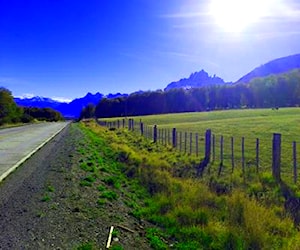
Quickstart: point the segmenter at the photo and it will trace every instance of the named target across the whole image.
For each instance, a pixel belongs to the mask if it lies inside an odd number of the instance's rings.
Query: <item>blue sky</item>
[[[15,96],[34,95],[49,97],[71,99],[82,96],[89,92],[114,93],[118,92],[129,93],[140,90],[151,90],[162,89],[169,83],[188,76],[193,72],[204,69],[211,75],[215,74],[227,81],[235,81],[254,68],[275,58],[300,53],[300,4],[295,0],[252,0],[251,4],[246,0],[160,0],[87,0],[83,1],[65,0],[0,0],[0,85],[9,88]]]

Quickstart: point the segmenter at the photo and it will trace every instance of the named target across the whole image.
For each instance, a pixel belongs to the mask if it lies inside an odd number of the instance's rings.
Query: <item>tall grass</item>
[[[157,249],[166,249],[171,245],[176,249],[300,249],[300,237],[290,218],[283,208],[283,200],[279,190],[271,175],[264,174],[259,178],[253,178],[252,183],[244,183],[239,171],[234,172],[230,177],[230,181],[213,177],[206,179],[195,178],[195,167],[197,162],[195,158],[182,155],[171,148],[156,144],[125,130],[113,131],[98,127],[93,123],[87,123],[86,126],[99,136],[105,139],[115,154],[116,160],[124,164],[122,170],[130,180],[139,180],[140,185],[144,186],[151,196],[146,201],[145,206],[136,210],[133,214],[139,218],[145,218],[163,230],[149,230],[149,238],[153,247]]]

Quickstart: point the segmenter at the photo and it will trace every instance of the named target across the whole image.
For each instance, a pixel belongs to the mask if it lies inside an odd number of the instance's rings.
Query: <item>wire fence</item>
[[[208,164],[209,171],[215,171],[220,176],[232,173],[237,169],[242,171],[243,176],[250,172],[255,173],[272,172],[273,177],[278,180],[296,183],[298,182],[298,160],[300,156],[300,152],[297,150],[298,142],[294,140],[282,138],[281,134],[273,134],[273,138],[268,139],[252,138],[247,138],[243,137],[239,138],[219,134],[215,134],[210,132],[207,138],[207,134],[209,130],[197,133],[190,132],[179,130],[175,128],[161,128],[156,125],[152,126],[144,124],[141,120],[137,122],[132,119],[124,119],[113,121],[98,121],[99,125],[111,128],[125,128],[147,138],[155,143],[159,143],[163,145],[172,147],[184,154],[192,155],[198,157],[200,163],[204,161]]]

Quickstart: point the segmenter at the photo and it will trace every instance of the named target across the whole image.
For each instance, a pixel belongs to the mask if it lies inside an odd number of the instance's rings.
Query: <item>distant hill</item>
[[[182,88],[186,89],[193,88],[202,87],[212,85],[220,85],[225,84],[224,80],[221,78],[214,75],[215,76],[209,76],[207,72],[203,70],[191,74],[189,78],[185,78],[181,79],[178,81],[173,82],[167,85],[167,86],[164,90],[166,91],[175,88]]]
[[[295,69],[300,68],[300,54],[295,54],[297,55],[293,55],[276,59],[269,62],[256,68],[238,80],[237,83],[246,83],[250,82],[253,78],[262,77],[264,77],[273,74],[278,74],[286,72]]]

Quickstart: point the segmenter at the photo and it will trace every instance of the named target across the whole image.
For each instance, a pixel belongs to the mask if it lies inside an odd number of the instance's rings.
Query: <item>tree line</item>
[[[63,119],[62,115],[58,112],[50,108],[23,107],[19,107],[15,102],[11,92],[7,88],[0,87],[0,125],[14,123],[26,123],[30,122],[34,120],[47,121],[58,121]]]
[[[268,108],[300,106],[300,68],[284,74],[276,75],[271,75],[267,77],[254,79],[246,84],[242,83],[236,84],[214,85],[200,88],[182,89],[173,89],[166,91],[158,90],[132,94],[127,97],[108,99],[104,98],[94,107],[91,103],[83,109],[81,113],[81,118],[96,117],[101,118],[127,116],[145,115],[156,114],[186,112],[195,112],[213,110],[248,108]]]

